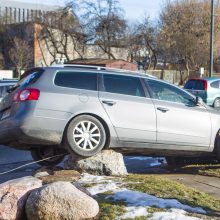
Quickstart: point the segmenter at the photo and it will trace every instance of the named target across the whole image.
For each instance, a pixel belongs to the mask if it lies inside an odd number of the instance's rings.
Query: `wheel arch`
[[[106,133],[106,140],[105,145],[103,149],[108,149],[108,147],[110,143],[111,139],[110,134],[110,130],[107,124],[103,118],[93,113],[82,113],[75,115],[69,119],[69,120],[64,129],[63,135],[62,136],[62,140],[61,144],[64,144],[65,146],[65,134],[69,125],[71,122],[71,121],[80,116],[87,115],[91,116],[95,118],[100,121],[104,128]]]

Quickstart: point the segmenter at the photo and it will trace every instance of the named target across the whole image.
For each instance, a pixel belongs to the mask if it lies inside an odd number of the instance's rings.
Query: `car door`
[[[144,91],[142,84],[139,77],[106,73],[102,75],[102,87],[99,93],[99,98],[102,105],[109,117],[116,131],[118,136],[121,141],[138,142],[156,142],[156,116],[154,106],[152,101],[147,95]]]
[[[210,145],[211,129],[211,122],[210,115],[205,106],[199,105],[201,106],[196,106],[194,97],[189,94],[183,90],[177,87],[167,83],[161,81],[150,79],[146,79],[145,81],[147,84],[153,101],[155,106],[157,117],[157,143],[190,146],[194,146],[207,147]]]

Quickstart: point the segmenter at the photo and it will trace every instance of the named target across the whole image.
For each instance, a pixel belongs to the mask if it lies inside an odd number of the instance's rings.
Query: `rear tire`
[[[76,154],[83,157],[88,157],[96,155],[99,152],[103,149],[106,143],[106,132],[104,127],[100,121],[94,117],[89,115],[82,115],[73,119],[68,126],[65,136],[65,141],[70,152],[71,153]]]
[[[174,166],[179,167],[183,166],[188,164],[186,159],[183,157],[184,158],[169,156],[171,157],[165,157],[168,165],[174,167]]]
[[[220,108],[220,98],[216,98],[213,104],[213,107],[216,108]]]
[[[61,151],[61,150],[54,147],[43,147],[39,148],[33,149],[31,151],[31,155],[34,161],[35,161],[40,165],[43,166],[54,166],[58,164],[63,160],[65,156],[64,151]],[[53,158],[47,160],[41,161],[38,160],[40,160],[48,158],[48,157],[54,157]],[[58,156],[55,155],[60,155]],[[57,156],[55,157],[52,156]]]

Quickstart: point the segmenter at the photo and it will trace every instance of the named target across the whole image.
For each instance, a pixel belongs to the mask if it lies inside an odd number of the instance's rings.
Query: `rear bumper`
[[[13,147],[18,146],[18,148],[29,148],[28,145],[58,145],[61,143],[62,139],[63,132],[55,130],[51,130],[46,126],[42,126],[46,124],[50,125],[50,122],[45,121],[45,119],[33,117],[27,118],[24,119],[26,120],[17,119],[13,117],[12,118],[8,118],[1,121],[0,122],[0,145],[9,145],[7,146],[13,145]],[[41,121],[44,121],[44,124],[41,123]]]

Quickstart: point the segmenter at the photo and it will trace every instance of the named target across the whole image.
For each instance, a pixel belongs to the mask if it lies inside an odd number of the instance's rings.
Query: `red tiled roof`
[[[93,58],[89,59],[78,59],[72,60],[67,62],[67,64],[83,64],[98,65],[104,65],[108,64],[117,63],[118,61],[127,63],[131,63],[130,62],[120,59],[113,60],[107,59],[102,59]]]

